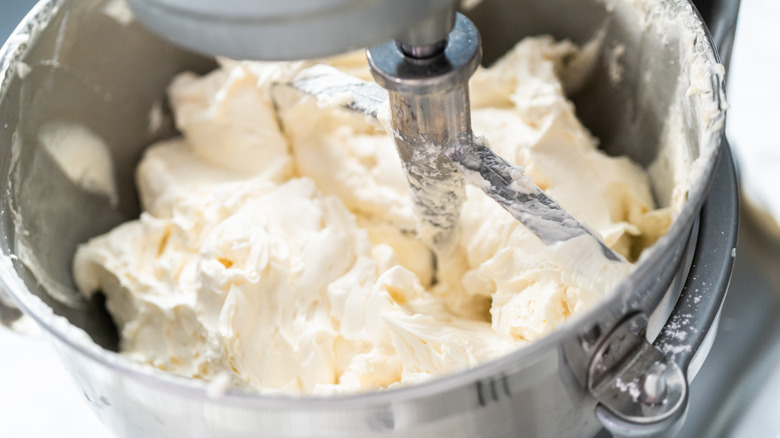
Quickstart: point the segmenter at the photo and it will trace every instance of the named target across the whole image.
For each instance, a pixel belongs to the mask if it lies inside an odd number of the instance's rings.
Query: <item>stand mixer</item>
[[[71,336],[61,316],[99,340],[110,326],[88,311],[59,308],[18,260],[3,265],[0,282],[24,311],[36,318],[53,342],[99,416],[123,436],[449,436],[516,436],[519,432],[541,436],[590,436],[603,426],[626,437],[672,430],[684,415],[688,395],[685,377],[691,378],[706,353],[728,279],[736,236],[736,191],[728,153],[720,154],[723,111],[719,100],[722,76],[710,41],[686,0],[665,0],[659,17],[675,26],[643,29],[643,38],[631,39],[642,12],[633,2],[615,2],[609,11],[601,0],[546,0],[526,9],[509,0],[483,2],[469,14],[485,33],[485,55],[488,59],[525,36],[545,32],[583,44],[599,29],[605,29],[605,48],[616,42],[626,46],[624,82],[609,84],[608,63],[601,62],[577,108],[608,125],[590,124],[608,153],[627,154],[646,166],[649,152],[657,151],[670,99],[677,102],[676,84],[688,85],[691,69],[684,56],[694,34],[696,53],[705,59],[705,93],[685,99],[689,123],[681,149],[698,158],[687,203],[668,233],[618,288],[593,311],[535,344],[484,365],[417,386],[345,397],[291,399],[228,393],[215,398],[195,382],[166,375],[151,375],[83,336]],[[25,239],[51,277],[69,279],[68,269],[75,245],[92,236],[104,221],[117,220],[114,209],[83,200],[54,174],[36,165],[35,132],[47,114],[66,114],[101,131],[115,148],[116,168],[129,173],[147,140],[148,115],[175,73],[213,69],[213,59],[194,56],[152,36],[141,26],[123,24],[99,14],[108,1],[45,0],[18,31],[31,33],[23,45],[8,44],[0,54],[0,108],[8,127],[0,131],[0,143],[11,158],[5,182],[3,253],[14,254],[14,238]],[[396,137],[416,146],[435,145],[455,180],[470,161],[454,153],[478,150],[469,129],[466,81],[479,61],[479,40],[452,36],[458,25],[453,1],[415,0],[232,1],[227,13],[205,0],[129,0],[139,21],[179,44],[210,54],[259,59],[296,59],[323,56],[395,39],[368,52],[378,81],[390,90]],[[632,398],[630,392],[618,391],[627,377],[649,381],[647,397]],[[115,96],[133,96],[111,101],[84,91],[83,78],[93,78]],[[34,67],[24,79],[14,71],[17,58]],[[647,364],[663,359],[674,379]],[[653,403],[658,392],[675,395],[665,404]],[[433,190],[449,187],[449,179],[433,180]],[[57,67],[51,67],[50,47],[57,47]],[[473,52],[452,51],[457,47],[477,47]],[[43,193],[53,202],[41,203],[36,193]],[[474,169],[495,169],[484,164],[484,156]],[[562,10],[577,19],[561,20]],[[422,71],[422,78],[403,75]],[[434,225],[435,234],[447,227]],[[644,353],[662,351],[664,357]]]

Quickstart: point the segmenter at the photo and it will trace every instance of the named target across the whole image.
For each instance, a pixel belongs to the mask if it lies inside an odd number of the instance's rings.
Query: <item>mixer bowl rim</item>
[[[597,316],[617,307],[642,277],[647,275],[662,262],[666,251],[689,233],[705,199],[715,174],[717,160],[725,147],[719,143],[725,131],[725,123],[720,123],[704,142],[718,142],[717,146],[710,144],[701,150],[710,154],[697,158],[705,160],[706,169],[693,184],[687,200],[668,231],[640,260],[627,278],[597,304],[582,314],[572,318],[552,333],[504,356],[472,368],[459,371],[410,386],[369,392],[323,396],[262,394],[242,391],[232,391],[215,396],[208,394],[208,383],[163,372],[128,360],[117,353],[106,350],[90,341],[77,340],[67,332],[78,329],[71,326],[67,331],[54,322],[56,317],[48,306],[30,292],[13,269],[0,268],[0,286],[9,293],[16,304],[40,326],[65,345],[93,361],[149,385],[202,398],[210,398],[221,403],[269,409],[317,409],[332,410],[350,406],[364,406],[420,398],[461,388],[463,384],[491,377],[511,369],[521,368],[544,357],[543,352],[560,344],[583,330]],[[9,75],[15,76],[12,62],[25,56],[27,47],[22,50],[20,45],[13,50],[10,41],[27,30],[32,32],[29,41],[34,45],[37,34],[43,31],[62,6],[71,0],[40,0],[23,19],[0,49],[0,102],[4,99]],[[717,64],[721,63],[711,36],[697,10],[686,0],[666,0],[682,8],[688,5],[695,17],[696,31],[703,31],[706,38],[708,61]],[[724,86],[722,77],[716,77],[714,94],[719,96]],[[713,120],[725,118],[725,103],[719,105]],[[43,21],[36,20],[43,11]]]

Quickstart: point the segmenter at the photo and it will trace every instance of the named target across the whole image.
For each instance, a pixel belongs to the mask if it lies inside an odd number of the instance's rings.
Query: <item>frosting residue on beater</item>
[[[313,97],[275,108],[270,95],[271,83],[287,80],[308,64],[223,61],[219,69],[203,77],[183,73],[168,91],[182,137],[150,146],[137,170],[137,182],[144,211],[139,218],[81,245],[74,260],[74,278],[86,296],[102,291],[121,334],[121,353],[132,360],[181,375],[237,386],[268,392],[319,394],[354,392],[410,384],[486,362],[549,334],[572,316],[583,313],[629,273],[587,264],[594,247],[582,238],[548,247],[477,188],[469,186],[460,219],[461,234],[453,253],[438,260],[413,234],[415,223],[407,182],[391,136],[364,117],[328,106],[321,108]],[[560,82],[561,57],[578,53],[575,45],[542,37],[524,40],[489,69],[479,69],[471,82],[474,133],[488,138],[496,153],[518,166],[567,211],[601,235],[608,246],[631,260],[664,232],[666,222],[655,219],[671,213],[655,209],[646,172],[627,158],[606,156],[577,118]],[[368,77],[363,59],[342,56],[328,63],[359,77]],[[580,265],[604,275],[578,275]]]

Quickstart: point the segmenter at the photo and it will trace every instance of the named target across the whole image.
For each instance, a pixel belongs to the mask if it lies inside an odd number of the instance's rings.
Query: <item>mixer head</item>
[[[158,34],[179,45],[204,54],[226,56],[240,59],[291,60],[321,57],[370,46],[392,39],[398,39],[404,46],[425,48],[445,39],[454,25],[456,0],[222,0],[218,2],[211,0],[127,0],[138,19]]]

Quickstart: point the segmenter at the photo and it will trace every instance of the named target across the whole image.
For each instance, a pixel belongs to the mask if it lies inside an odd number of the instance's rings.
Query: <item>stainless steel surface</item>
[[[0,269],[2,284],[47,333],[99,417],[120,436],[258,436],[451,436],[590,436],[601,427],[594,413],[596,401],[587,390],[587,368],[591,355],[619,321],[634,311],[649,316],[648,339],[659,334],[687,279],[689,247],[698,239],[721,243],[716,254],[692,254],[694,265],[701,266],[730,255],[735,237],[729,228],[692,234],[695,218],[715,215],[734,225],[731,191],[709,200],[701,213],[711,179],[733,186],[733,172],[715,170],[715,157],[724,150],[707,148],[719,143],[722,132],[714,126],[693,125],[682,146],[692,153],[712,150],[677,222],[623,284],[597,307],[541,341],[498,360],[417,386],[363,395],[321,398],[297,398],[232,393],[210,398],[204,384],[147,370],[77,335],[50,313],[44,301],[106,348],[116,348],[101,303],[82,302],[77,309],[57,304],[22,263],[3,257]],[[34,34],[28,45],[7,44],[0,54],[0,117],[7,126],[0,131],[2,187],[8,194],[0,211],[0,244],[5,255],[25,244],[39,259],[42,272],[57,285],[72,287],[69,272],[70,256],[78,243],[138,213],[130,175],[143,146],[174,132],[169,128],[149,133],[148,112],[159,105],[166,85],[175,73],[185,69],[203,71],[213,67],[212,61],[187,54],[153,37],[137,23],[123,24],[97,13],[105,3],[95,0],[45,1],[22,29]],[[660,36],[650,27],[641,40],[626,38],[625,31],[636,28],[640,14],[627,11],[611,16],[600,1],[554,0],[535,3],[536,8],[519,10],[514,2],[493,0],[478,6],[470,15],[483,32],[486,58],[493,59],[523,35],[547,32],[583,43],[605,25],[605,48],[620,42],[638,57],[624,60],[625,82],[610,84],[608,55],[602,53],[588,85],[573,100],[609,153],[627,153],[644,164],[653,158],[675,84],[687,82],[686,65],[679,62],[680,50],[688,45],[673,33]],[[65,116],[89,126],[108,141],[115,164],[120,191],[119,208],[113,208],[107,200],[81,192],[62,176],[35,142],[35,131],[42,123]],[[669,1],[667,13],[674,17],[689,15],[686,2]],[[15,73],[21,60],[32,68],[23,79]],[[726,284],[707,282],[707,293],[718,294]],[[719,96],[720,77],[713,73],[711,96]],[[651,81],[634,81],[640,68],[651,73]],[[604,118],[621,111],[632,115],[599,122],[598,112]],[[561,10],[575,12],[578,20],[561,20]],[[698,119],[700,107],[692,105],[690,115]]]
[[[5,41],[24,16],[28,9],[30,9],[35,2],[31,0],[24,0],[21,2],[12,4],[12,6],[4,8],[3,14],[0,14],[0,41]],[[15,325],[23,323],[30,318],[15,307],[8,296],[0,287],[0,329],[4,328],[13,329]]]
[[[419,58],[427,58],[438,54],[446,43],[456,23],[456,13],[457,1],[453,0],[438,11],[427,18],[408,29],[398,34],[395,38],[400,44],[403,50],[412,57]]]
[[[169,40],[200,53],[238,58],[285,60],[320,57],[365,47],[397,37],[410,44],[429,44],[446,37],[452,24],[451,18],[455,0],[231,0],[215,2],[211,0],[127,0],[138,18],[156,32]]]
[[[405,169],[415,210],[420,222],[418,234],[439,256],[449,254],[457,243],[459,213],[465,197],[465,183],[463,175],[444,154],[444,150],[473,142],[471,122],[468,80],[479,65],[481,54],[479,34],[471,21],[459,13],[444,50],[435,57],[421,59],[409,57],[394,40],[368,49],[368,60],[371,71],[378,84],[388,90],[393,132],[398,153]]]

